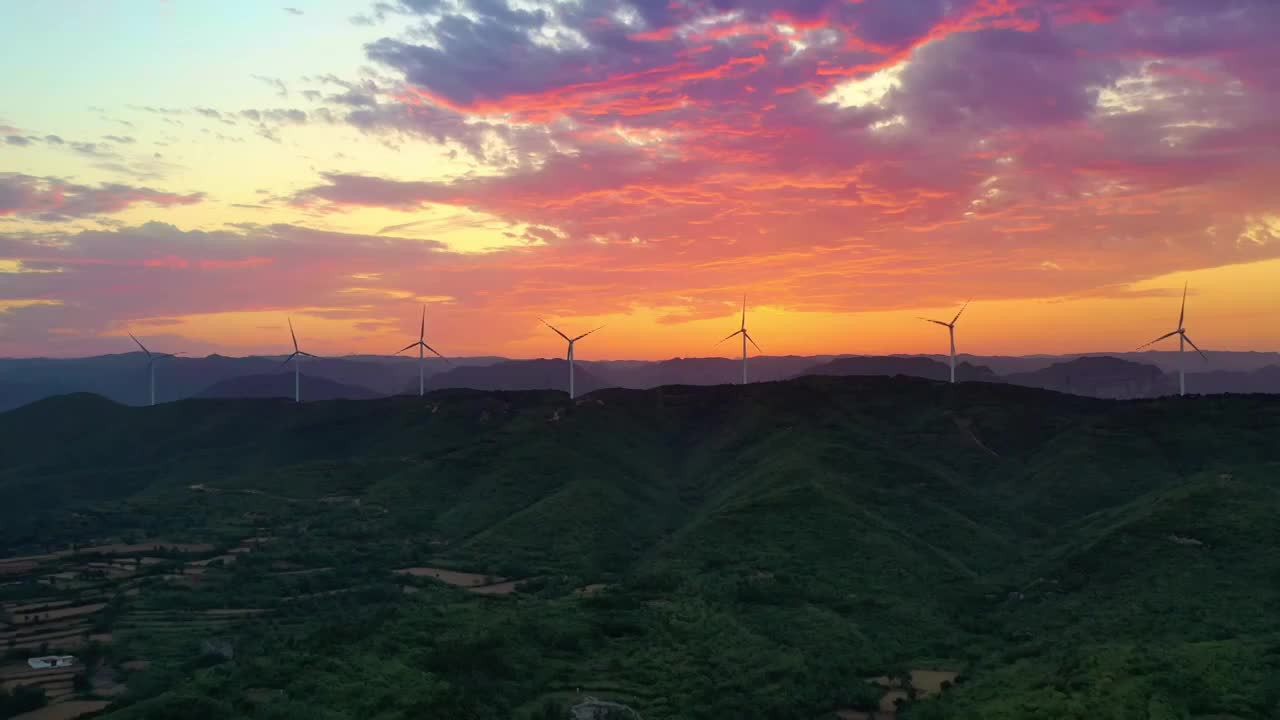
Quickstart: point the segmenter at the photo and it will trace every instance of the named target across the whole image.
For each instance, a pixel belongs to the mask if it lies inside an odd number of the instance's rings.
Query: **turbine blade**
[[[421,342],[416,342],[409,345],[396,352],[395,355],[397,355],[405,351],[413,348],[418,346]]]
[[[1138,347],[1137,349],[1140,350],[1163,340],[1179,334],[1179,330],[1175,330],[1159,337],[1153,340]]]
[[[142,350],[146,355],[149,359],[151,356],[151,354],[136,337],[129,333],[129,335],[134,341]]]
[[[1183,329],[1185,313],[1185,304],[1187,292],[1187,282],[1184,281],[1184,292],[1182,300],[1178,325],[1178,329]]]
[[[420,328],[420,341],[423,341],[425,337],[425,310],[426,308],[424,303],[423,307],[421,323]]]
[[[715,345],[718,345],[736,336],[745,332],[744,330],[740,330],[732,333],[716,343]]]
[[[916,318],[918,319],[945,327],[951,327],[948,323],[942,321],[921,317]]]
[[[1191,338],[1184,333],[1183,334],[1184,339],[1200,354],[1203,359],[1207,362],[1208,359],[1204,352],[1200,350],[1191,339]]]
[[[422,346],[449,364],[452,364],[448,359],[433,348],[430,345],[423,343]]]
[[[292,340],[295,348],[295,353],[299,349],[295,334],[291,324],[291,318],[288,318],[288,323],[291,335]]]
[[[744,332],[744,335],[757,350],[758,352],[763,353],[763,351],[760,347],[748,333]]]
[[[588,332],[573,338],[574,343],[575,342],[601,329],[606,326],[600,326]]]
[[[743,299],[742,314],[742,318],[741,329],[745,331],[745,318],[746,298],[746,294],[744,293]]]
[[[543,319],[539,317],[538,319],[550,328],[567,341],[571,342],[571,339],[558,329]]]
[[[967,307],[971,300],[967,300],[960,310],[956,315],[951,322],[953,326]]]

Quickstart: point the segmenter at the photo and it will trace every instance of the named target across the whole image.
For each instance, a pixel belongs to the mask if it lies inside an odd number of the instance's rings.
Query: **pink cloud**
[[[96,187],[78,185],[52,178],[42,178],[14,173],[0,173],[0,216],[10,215],[43,220],[60,220],[115,213],[143,203],[158,207],[195,204],[204,200],[204,193],[181,194],[119,184],[106,184]]]

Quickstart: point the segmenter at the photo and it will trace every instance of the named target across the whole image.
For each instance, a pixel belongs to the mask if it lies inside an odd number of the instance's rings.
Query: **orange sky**
[[[423,303],[428,305],[428,337],[451,355],[558,356],[564,349],[538,315],[578,332],[605,323],[578,351],[584,359],[730,355],[740,295],[749,293],[751,333],[768,354],[944,352],[946,333],[914,316],[948,317],[973,297],[957,333],[960,352],[1014,354],[1125,351],[1174,328],[1182,284],[1190,282],[1187,331],[1205,349],[1280,350],[1280,203],[1273,189],[1280,185],[1280,82],[1262,69],[1280,65],[1276,5],[1262,1],[1158,8],[1136,0],[957,0],[951,4],[753,2],[718,11],[697,3],[543,4],[538,14],[463,0],[458,11],[375,5],[352,21],[349,3],[324,0],[292,14],[264,5],[93,6],[73,17],[42,4],[23,9],[0,37],[17,56],[54,58],[0,79],[0,168],[0,354],[65,356],[128,351],[130,330],[163,349],[234,354],[284,352],[290,315],[309,350],[325,354],[389,352],[412,340]]]

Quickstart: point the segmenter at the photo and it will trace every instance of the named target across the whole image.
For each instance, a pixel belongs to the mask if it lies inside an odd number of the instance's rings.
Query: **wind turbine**
[[[155,383],[154,364],[156,360],[178,356],[183,352],[152,354],[131,332],[129,335],[145,354],[147,358],[147,367],[149,374],[150,398],[150,405],[154,406],[156,402],[155,397]]]
[[[747,382],[747,342],[749,341],[756,348],[758,352],[763,353],[763,351],[749,334],[745,326],[745,315],[746,297],[744,293],[742,311],[742,318],[740,330],[734,332],[717,343],[718,345],[738,335],[742,335],[742,383],[744,386]]]
[[[919,317],[918,319],[937,324],[942,326],[948,328],[950,341],[950,382],[954,384],[956,381],[956,374],[955,325],[961,315],[967,307],[970,301],[967,301],[958,312],[951,322],[945,322],[927,318]]]
[[[448,359],[426,344],[424,340],[425,334],[425,306],[424,304],[419,340],[416,342],[407,346],[396,353],[397,355],[402,352],[417,347],[419,351],[419,361],[418,365],[419,373],[419,397],[424,396],[424,382],[423,369],[424,349],[428,350],[448,363]]]
[[[1139,351],[1175,335],[1179,336],[1179,396],[1185,396],[1185,362],[1183,358],[1183,353],[1185,349],[1185,344],[1189,344],[1207,361],[1207,357],[1186,334],[1184,325],[1187,284],[1184,282],[1184,291],[1177,328],[1173,331],[1159,337],[1139,347]]]
[[[567,359],[569,366],[569,395],[570,399],[575,399],[574,361],[574,350],[576,342],[595,332],[604,327],[603,325],[588,332],[571,339],[557,328],[541,318],[538,319],[549,327],[564,339],[568,344]]]
[[[288,323],[295,351],[282,362],[282,365],[286,365],[290,360],[294,360],[295,372],[295,402],[300,402],[300,373],[299,369],[300,357],[304,356],[319,359],[318,356],[302,351],[299,348],[295,333],[292,327],[290,318]]]

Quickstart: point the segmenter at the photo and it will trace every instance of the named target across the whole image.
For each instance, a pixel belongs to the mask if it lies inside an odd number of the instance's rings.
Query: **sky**
[[[377,3],[328,0],[50,0],[7,5],[0,40],[11,63],[0,85],[0,356],[72,356],[131,351],[130,331],[155,350],[234,355],[289,352],[288,317],[305,349],[318,354],[390,353],[415,340],[424,305],[428,342],[447,355],[560,356],[564,342],[539,322],[541,316],[571,335],[606,326],[576,349],[580,359],[651,359],[734,354],[740,348],[716,340],[737,329],[745,294],[748,329],[766,354],[946,352],[946,330],[916,317],[947,319],[972,299],[957,329],[958,350],[980,355],[1126,351],[1174,329],[1185,284],[1187,333],[1204,350],[1280,350],[1280,2],[1259,0],[410,0]]]

